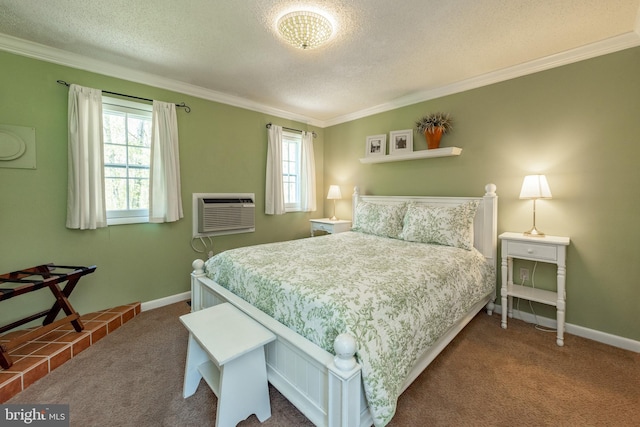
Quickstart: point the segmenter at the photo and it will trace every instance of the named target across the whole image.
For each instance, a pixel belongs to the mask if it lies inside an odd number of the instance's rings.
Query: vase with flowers
[[[452,119],[448,113],[437,112],[426,115],[416,122],[418,132],[425,135],[427,142],[428,149],[434,149],[439,148],[441,137],[452,129]]]

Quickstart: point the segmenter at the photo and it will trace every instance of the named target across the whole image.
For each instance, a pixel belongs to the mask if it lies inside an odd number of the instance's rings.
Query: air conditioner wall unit
[[[193,196],[194,223],[193,228],[193,237],[210,236],[229,234],[255,232],[255,195],[252,193],[194,193]]]

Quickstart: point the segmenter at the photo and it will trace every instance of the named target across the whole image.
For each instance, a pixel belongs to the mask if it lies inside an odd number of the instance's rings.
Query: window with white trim
[[[283,131],[282,148],[283,174],[283,181],[285,208],[286,212],[301,211],[301,162],[302,140],[302,134]]]
[[[149,214],[149,178],[152,122],[152,105],[112,98],[103,97],[104,160],[105,184],[105,194],[108,225],[148,222]]]

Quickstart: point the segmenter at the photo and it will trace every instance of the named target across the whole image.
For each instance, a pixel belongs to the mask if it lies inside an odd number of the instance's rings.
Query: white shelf
[[[513,285],[508,294],[514,297],[523,298],[527,300],[533,301],[550,305],[555,306],[557,305],[557,293],[555,292],[529,287],[518,285]]]
[[[409,160],[429,158],[452,156],[461,155],[462,149],[458,147],[445,147],[443,148],[422,150],[413,152],[409,154],[391,155],[366,157],[364,158],[360,158],[360,162],[364,164],[378,163],[402,161]]]

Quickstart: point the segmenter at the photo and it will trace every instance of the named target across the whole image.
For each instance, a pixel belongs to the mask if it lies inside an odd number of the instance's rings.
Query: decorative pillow
[[[360,202],[356,207],[354,218],[354,224],[352,230],[375,235],[399,239],[402,231],[403,223],[403,219],[406,212],[406,203],[396,204],[382,204],[366,202]]]
[[[473,247],[473,222],[479,201],[472,201],[453,207],[413,204],[409,204],[405,218],[401,238],[408,241],[426,243],[431,243],[461,248],[470,251]]]

